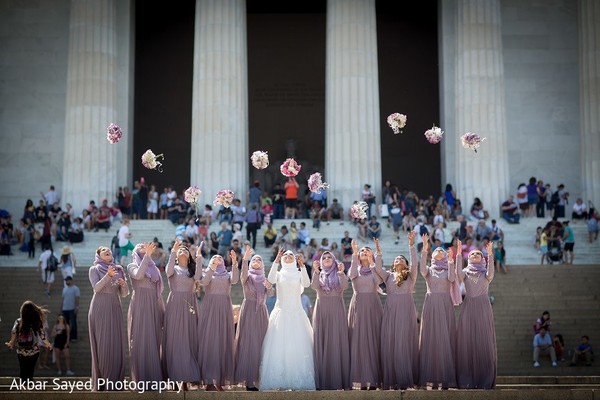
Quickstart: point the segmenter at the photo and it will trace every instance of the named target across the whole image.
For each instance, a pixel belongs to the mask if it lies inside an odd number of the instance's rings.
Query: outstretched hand
[[[276,263],[280,263],[281,259],[283,255],[284,251],[283,247],[280,246],[276,257],[274,261]]]
[[[357,255],[358,253],[358,244],[356,240],[354,238],[351,242],[352,251],[354,255]]]
[[[408,234],[408,240],[409,246],[414,246],[415,239],[416,237],[416,233],[413,231],[409,231]]]

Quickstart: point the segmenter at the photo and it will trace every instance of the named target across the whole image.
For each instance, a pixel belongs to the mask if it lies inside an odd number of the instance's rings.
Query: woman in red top
[[[297,210],[298,192],[299,185],[294,177],[289,177],[288,181],[284,184],[285,194],[285,219],[291,218],[292,219],[298,216]]]

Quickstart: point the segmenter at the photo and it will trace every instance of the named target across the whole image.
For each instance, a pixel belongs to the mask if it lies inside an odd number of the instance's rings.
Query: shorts
[[[297,199],[286,199],[285,202],[285,206],[289,208],[297,208]]]
[[[524,203],[519,203],[519,206],[521,210],[527,210],[529,208],[529,204],[526,202]]]
[[[167,205],[162,205],[161,204],[160,209],[164,209],[164,210],[168,209]]]
[[[45,269],[42,269],[41,274],[42,281],[45,283],[53,283],[55,280],[55,273],[53,272],[48,272],[47,274]]]
[[[548,251],[548,246],[546,245],[544,246],[540,246],[540,250],[541,254],[546,254]]]
[[[134,249],[134,245],[130,242],[128,242],[127,245],[123,246],[120,246],[120,253],[122,257],[126,257],[128,254],[128,250],[133,251]]]
[[[575,243],[565,243],[564,246],[564,251],[570,251],[572,252],[574,248]]]

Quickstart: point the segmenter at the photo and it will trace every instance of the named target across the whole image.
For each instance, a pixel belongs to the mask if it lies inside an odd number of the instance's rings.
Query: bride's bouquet
[[[280,170],[283,175],[287,177],[293,177],[297,176],[301,169],[301,165],[299,165],[293,158],[289,158],[280,166]]]
[[[329,187],[329,184],[322,182],[322,177],[320,173],[316,172],[309,177],[308,182],[308,186],[310,191],[314,193],[320,193],[322,189],[325,189]]]
[[[259,151],[254,151],[251,157],[252,165],[257,169],[264,169],[268,167],[269,163],[268,155],[267,152]]]
[[[368,218],[367,217],[367,211],[369,207],[367,203],[363,201],[359,201],[352,206],[350,210],[350,216],[355,219],[359,219],[359,220]]]
[[[218,192],[214,200],[213,204],[216,205],[221,205],[226,208],[230,207],[233,201],[234,197],[234,192],[228,189],[223,189]]]

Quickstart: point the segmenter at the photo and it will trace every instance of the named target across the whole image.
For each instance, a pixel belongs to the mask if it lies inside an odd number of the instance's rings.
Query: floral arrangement
[[[252,164],[256,169],[264,169],[268,167],[269,163],[268,155],[267,152],[260,151],[256,151],[252,154],[251,158]]]
[[[280,170],[283,175],[287,177],[295,177],[299,173],[301,169],[301,165],[299,165],[293,158],[289,158],[280,166]]]
[[[322,177],[320,173],[316,172],[311,175],[308,180],[308,187],[311,192],[316,193],[320,193],[322,189],[325,189],[329,187],[329,184],[322,182]]]
[[[228,189],[223,189],[218,192],[213,203],[215,205],[221,205],[227,208],[229,208],[233,201],[234,197],[234,192]]]
[[[194,185],[193,185],[186,189],[184,193],[184,197],[185,201],[193,205],[197,205],[199,201],[200,196],[202,193],[198,186]]]
[[[120,126],[114,123],[111,123],[107,128],[107,140],[112,144],[116,144],[121,139],[123,134],[122,130]]]
[[[350,216],[355,219],[366,219],[367,217],[368,204],[367,203],[363,201],[359,201],[352,206],[350,210]]]
[[[442,139],[444,132],[440,128],[433,125],[433,127],[432,128],[427,130],[424,134],[429,143],[434,144],[435,144],[439,143]]]
[[[396,134],[401,133],[403,128],[406,126],[407,119],[406,115],[398,113],[394,113],[390,115],[389,115],[387,119],[387,123],[392,129],[395,135]]]
[[[156,169],[160,172],[162,172],[162,163],[161,163],[157,160],[160,159],[164,160],[164,156],[163,154],[155,155],[149,148],[142,156],[142,162],[143,166],[149,169]]]
[[[462,146],[465,148],[474,150],[475,153],[477,153],[477,149],[480,145],[486,138],[481,138],[478,134],[470,132],[468,132],[461,136]]]

